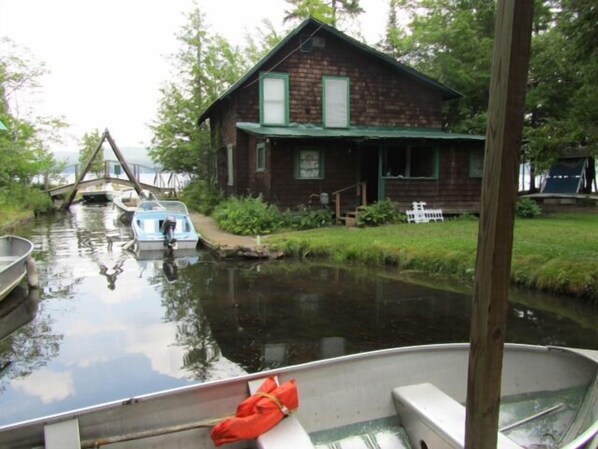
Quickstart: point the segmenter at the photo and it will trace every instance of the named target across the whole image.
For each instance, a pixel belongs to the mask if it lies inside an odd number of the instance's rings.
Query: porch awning
[[[287,127],[263,126],[258,123],[242,122],[238,122],[235,126],[239,129],[254,134],[266,137],[285,138],[341,138],[378,139],[426,139],[463,140],[484,141],[486,136],[443,132],[445,131],[428,128],[396,127],[352,126],[350,128],[342,129],[324,128],[320,126],[305,124],[292,124]]]

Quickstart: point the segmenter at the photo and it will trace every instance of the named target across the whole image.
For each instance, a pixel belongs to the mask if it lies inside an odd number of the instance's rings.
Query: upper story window
[[[260,123],[263,125],[269,125],[288,126],[289,122],[289,78],[288,74],[276,73],[260,73]]]
[[[323,84],[323,119],[324,127],[333,128],[348,128],[350,125],[350,87],[349,78],[343,77],[324,77],[322,82]]]

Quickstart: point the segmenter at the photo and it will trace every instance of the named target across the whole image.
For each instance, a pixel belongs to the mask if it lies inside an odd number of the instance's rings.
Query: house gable
[[[461,97],[459,93],[325,24],[311,18],[306,20],[294,30],[206,110],[199,119],[200,123],[209,118],[213,120],[218,115],[222,115],[222,109],[228,110],[236,121],[260,122],[260,74],[273,72],[289,74],[290,86],[289,103],[290,111],[290,122],[322,124],[324,120],[323,99],[323,77],[344,77],[350,81],[350,125],[411,126],[440,127],[442,101]]]

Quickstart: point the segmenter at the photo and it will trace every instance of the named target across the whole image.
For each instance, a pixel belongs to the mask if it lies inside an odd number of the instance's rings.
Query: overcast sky
[[[170,77],[172,65],[167,56],[176,52],[178,45],[175,36],[185,22],[185,16],[192,8],[193,0],[0,0],[0,36],[9,38],[18,45],[28,48],[37,60],[44,62],[50,73],[42,78],[42,86],[32,102],[30,98],[19,98],[20,113],[25,114],[30,107],[33,113],[55,117],[62,117],[71,125],[68,132],[71,138],[66,147],[56,149],[76,151],[76,139],[97,127],[101,132],[107,127],[119,146],[148,146],[151,136],[148,126],[156,112],[160,85]],[[282,29],[282,19],[287,3],[283,0],[197,0],[211,30],[225,36],[232,44],[243,44],[246,32],[265,18],[269,18],[277,29]],[[359,26],[369,45],[376,43],[384,33],[389,0],[360,0],[366,13],[362,15]]]

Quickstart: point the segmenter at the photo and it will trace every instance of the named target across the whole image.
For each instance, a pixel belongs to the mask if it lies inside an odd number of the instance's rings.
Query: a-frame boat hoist
[[[80,182],[82,181],[89,170],[91,165],[97,154],[102,148],[103,143],[107,141],[114,153],[128,178],[133,184],[134,188],[139,196],[143,196],[142,190],[141,186],[130,169],[124,157],[107,129],[106,128],[97,146],[84,168],[79,174],[77,178],[72,191],[63,206],[64,209],[68,209],[76,196]]]

